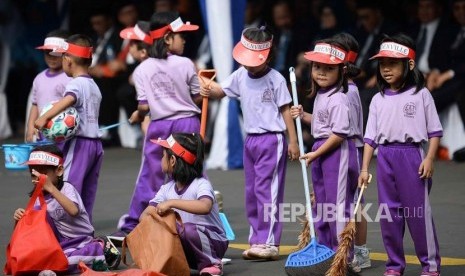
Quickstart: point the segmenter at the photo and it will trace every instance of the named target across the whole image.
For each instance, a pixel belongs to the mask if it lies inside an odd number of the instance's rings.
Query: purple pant
[[[379,145],[377,175],[379,204],[387,207],[390,215],[380,219],[380,224],[384,245],[388,255],[386,269],[391,269],[402,273],[406,265],[403,246],[403,239],[406,221],[413,241],[416,253],[424,271],[431,272],[440,271],[440,263],[439,248],[429,200],[429,194],[432,184],[431,179],[426,180],[419,178],[418,171],[424,156],[423,149],[418,145],[408,144]]]
[[[209,267],[215,264],[220,264],[222,259],[223,258],[228,247],[228,241],[224,237],[223,231],[214,227],[202,226],[191,223],[184,223],[184,229],[181,229],[178,224],[178,231],[186,257],[190,267],[194,269],[201,270],[206,267]]]
[[[284,196],[284,188],[287,159],[287,143],[283,133],[267,133],[258,135],[248,135],[245,140],[244,159],[245,187],[245,205],[247,218],[250,225],[249,240],[249,244],[266,244],[279,246],[282,232],[282,222],[279,221],[281,208]]]
[[[353,202],[359,174],[358,169],[358,163],[355,143],[351,140],[345,139],[339,147],[312,161],[312,179],[316,206],[312,207],[315,220],[315,229],[319,243],[324,245],[336,252],[339,242],[339,235],[345,227],[349,219],[353,215],[351,212],[351,205]],[[311,151],[317,150],[327,139],[316,140]]]
[[[47,213],[47,220],[55,234],[62,248],[64,253],[68,260],[68,268],[67,273],[72,274],[80,273],[80,272],[77,266],[80,261],[83,261],[87,266],[91,267],[94,261],[105,261],[103,250],[103,246],[95,239],[91,236],[81,236],[73,238],[66,238],[61,235],[58,231],[51,217]]]
[[[200,122],[197,116],[173,120],[159,120],[151,121],[147,130],[144,142],[142,159],[139,173],[130,205],[128,215],[120,229],[128,233],[132,231],[138,223],[140,215],[148,205],[148,203],[155,195],[163,184],[165,184],[165,175],[161,169],[161,160],[163,156],[163,147],[151,142],[150,139],[167,138],[173,133],[185,132],[186,133],[198,133],[200,128]]]
[[[81,137],[76,137],[58,145],[62,149],[64,156],[64,180],[69,182],[74,186],[81,196],[83,203],[91,221],[92,221],[92,213],[97,191],[98,179],[104,153],[100,139],[93,139]]]

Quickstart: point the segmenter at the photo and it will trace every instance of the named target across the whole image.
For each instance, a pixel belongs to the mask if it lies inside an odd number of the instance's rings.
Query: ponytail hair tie
[[[263,31],[267,28],[265,27],[267,26],[263,25],[258,29]]]

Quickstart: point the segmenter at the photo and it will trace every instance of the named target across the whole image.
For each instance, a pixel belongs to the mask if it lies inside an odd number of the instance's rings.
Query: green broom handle
[[[306,160],[300,160],[305,191],[307,217],[309,224],[311,238],[313,239],[315,238],[315,234],[313,217],[311,207],[311,203],[309,187],[307,170],[306,165]],[[298,101],[296,83],[295,69],[292,67],[289,68],[290,75],[290,79],[292,91],[292,95],[294,107],[299,105]],[[303,142],[301,120],[299,115],[296,119],[297,134],[298,138],[299,150],[301,154],[304,154],[304,146]]]

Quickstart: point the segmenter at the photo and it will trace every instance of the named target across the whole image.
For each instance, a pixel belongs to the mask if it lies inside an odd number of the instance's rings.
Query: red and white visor
[[[29,160],[24,164],[31,165],[45,165],[56,166],[63,165],[63,159],[60,157],[51,153],[42,151],[32,151],[30,155]]]
[[[171,149],[175,154],[177,156],[181,158],[186,162],[189,164],[193,165],[196,159],[196,156],[192,153],[186,149],[180,144],[176,141],[172,135],[171,135],[165,140],[160,139],[162,138],[156,139],[151,139],[150,141],[161,146],[165,148]]]
[[[120,37],[123,39],[138,40],[142,41],[150,45],[153,44],[153,40],[149,34],[146,34],[137,24],[133,27],[131,27],[123,29],[120,33]]]
[[[270,40],[262,42],[255,42],[251,41],[244,36],[244,32],[248,30],[246,28],[242,33],[241,40],[235,46],[233,50],[233,58],[240,64],[246,66],[255,67],[261,65],[266,62],[267,59],[272,46],[273,36]]]
[[[309,52],[305,53],[304,57],[308,60],[321,63],[328,64],[338,64],[342,63],[346,61],[347,53],[346,51],[335,46],[327,43],[317,43],[314,48],[314,50]]]
[[[402,58],[415,59],[415,51],[412,49],[408,47],[398,43],[392,42],[383,42],[380,46],[380,51],[374,56],[370,58],[370,60],[372,59],[385,57],[392,58]]]
[[[48,37],[44,39],[44,44],[41,46],[36,47],[36,49],[43,50],[52,50],[53,53],[59,49],[63,48],[65,43],[66,43],[64,38],[56,37]]]
[[[93,48],[91,47],[80,46],[78,45],[67,42],[60,48],[53,52],[60,53],[66,53],[77,57],[84,58],[91,58],[92,56],[92,52]]]
[[[150,32],[150,35],[153,40],[161,38],[169,31],[175,32],[180,32],[193,31],[198,30],[199,26],[198,25],[194,25],[189,22],[184,23],[180,17],[178,17],[178,18],[166,26]]]

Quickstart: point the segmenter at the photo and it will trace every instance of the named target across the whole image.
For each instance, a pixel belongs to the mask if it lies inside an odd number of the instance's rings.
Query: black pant
[[[442,112],[444,110],[454,103],[457,103],[460,115],[465,128],[465,82],[456,77],[444,83],[442,87],[438,89],[436,89],[431,92],[437,109],[438,113]]]

